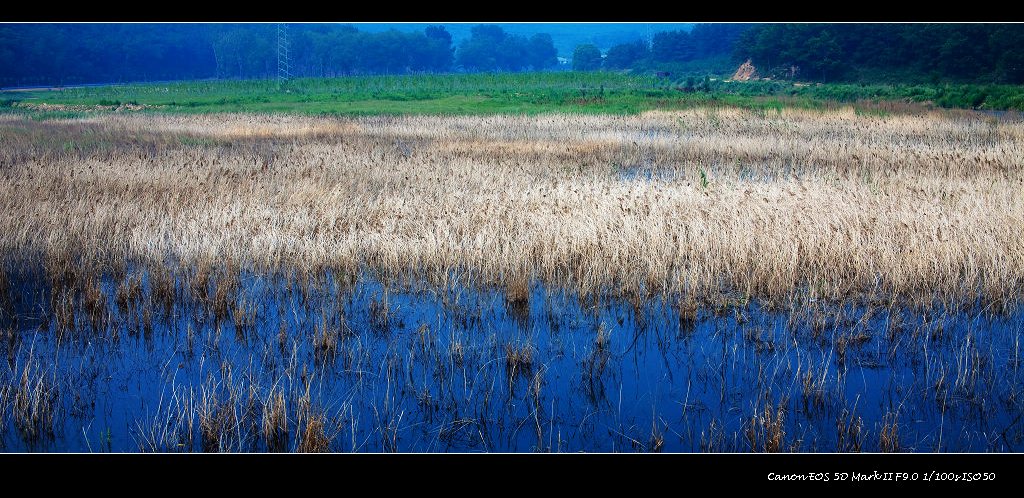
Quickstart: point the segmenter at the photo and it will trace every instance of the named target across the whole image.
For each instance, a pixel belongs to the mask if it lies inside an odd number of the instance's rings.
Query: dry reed
[[[236,266],[303,271],[368,265],[386,275],[411,274],[442,281],[455,269],[471,270],[479,282],[505,286],[513,303],[529,297],[523,275],[586,293],[613,291],[636,297],[659,291],[687,294],[684,321],[694,315],[697,300],[716,301],[729,294],[779,303],[801,296],[817,300],[863,299],[926,306],[938,300],[955,305],[983,300],[1004,306],[1014,300],[1024,281],[1023,123],[990,121],[962,113],[863,117],[848,109],[820,112],[785,110],[777,114],[728,109],[696,110],[635,116],[433,117],[334,119],[279,116],[103,116],[85,120],[36,122],[13,116],[3,117],[0,127],[22,130],[6,134],[0,169],[0,254],[15,259],[39,254],[65,264],[53,274],[59,280],[79,278],[65,268],[172,260],[197,268],[186,286],[220,318],[230,313],[235,285],[211,285],[211,281],[237,279]],[[106,146],[65,152],[56,138],[103,140]],[[173,280],[161,275],[152,288],[160,303],[174,293]],[[115,296],[124,313],[139,291],[129,286]],[[205,136],[212,145],[186,146],[177,137]]]

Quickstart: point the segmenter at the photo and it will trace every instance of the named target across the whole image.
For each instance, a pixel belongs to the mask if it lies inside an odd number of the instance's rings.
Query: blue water
[[[28,380],[44,379],[53,399],[53,432],[31,439],[18,428],[10,395],[1,411],[4,451],[267,451],[260,428],[264,402],[272,391],[284,392],[290,426],[283,450],[296,450],[305,419],[300,408],[306,395],[313,413],[323,413],[331,451],[470,451],[762,451],[761,424],[750,419],[782,408],[783,451],[879,451],[883,422],[895,421],[901,451],[1021,451],[1024,447],[1018,347],[1022,321],[1019,313],[999,317],[983,311],[917,313],[883,309],[866,316],[863,309],[828,307],[822,313],[767,311],[754,302],[718,310],[701,309],[695,321],[681,320],[673,300],[653,298],[636,305],[614,298],[584,299],[534,283],[528,303],[509,303],[500,289],[390,287],[365,274],[350,286],[326,274],[318,285],[304,285],[302,279],[246,274],[231,306],[249,309],[247,323],[235,324],[232,315],[219,321],[178,282],[178,296],[169,316],[157,304],[119,310],[114,298],[119,283],[109,278],[103,282],[111,324],[96,331],[79,310],[74,329],[62,330],[51,306],[53,292],[37,281],[20,282],[16,288],[17,340],[4,340],[0,382],[16,391],[30,363]],[[213,439],[202,434],[203,407],[230,420],[230,429]],[[317,354],[313,338],[325,330],[339,332],[336,354]],[[840,419],[860,427],[859,435],[840,437]],[[509,361],[510,352],[529,351],[530,362]],[[151,299],[149,278],[143,277],[142,303]]]

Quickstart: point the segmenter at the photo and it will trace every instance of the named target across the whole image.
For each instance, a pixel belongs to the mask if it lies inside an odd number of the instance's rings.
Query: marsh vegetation
[[[103,451],[1019,451],[1022,446],[1018,296],[1024,281],[1024,122],[963,111],[891,113],[712,107],[635,115],[447,116],[335,118],[253,115],[112,115],[39,121],[17,114],[0,115],[0,257],[1,411],[4,449]]]

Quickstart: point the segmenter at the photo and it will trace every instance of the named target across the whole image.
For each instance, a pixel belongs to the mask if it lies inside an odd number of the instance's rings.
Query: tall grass
[[[507,288],[509,304],[527,303],[532,278],[586,294],[613,292],[627,297],[679,292],[688,304],[755,298],[774,304],[811,300],[897,302],[918,306],[992,304],[996,310],[1013,303],[1024,279],[1023,125],[960,114],[868,116],[850,110],[758,112],[722,108],[709,120],[709,111],[655,112],[636,117],[565,115],[537,117],[436,117],[329,119],[244,115],[191,117],[121,116],[39,123],[9,115],[0,120],[7,141],[0,155],[0,208],[9,215],[0,221],[0,250],[7,259],[44,258],[75,268],[123,267],[127,260],[163,266],[170,260],[196,270],[182,284],[220,320],[236,312],[237,277],[237,267],[296,271],[310,275],[324,268],[371,267],[385,276],[415,275],[439,282],[457,271],[469,271],[471,282]],[[140,282],[128,281],[112,295],[124,315],[143,297]],[[170,276],[158,276],[151,299],[168,302],[177,290]],[[54,138],[90,137],[107,145],[64,150]],[[184,145],[180,136],[203,137],[214,145]],[[108,297],[94,291],[84,299],[97,304]],[[387,320],[387,302],[381,302],[379,320]]]

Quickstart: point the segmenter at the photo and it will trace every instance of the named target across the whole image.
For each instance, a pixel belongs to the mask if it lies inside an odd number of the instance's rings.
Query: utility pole
[[[291,78],[288,33],[288,25],[284,23],[277,24],[277,35],[278,77],[279,87],[283,89],[285,85]]]

